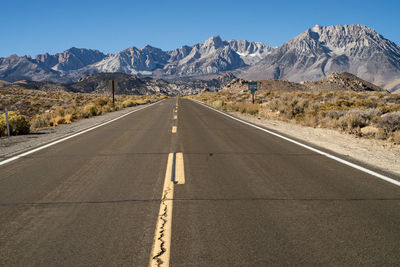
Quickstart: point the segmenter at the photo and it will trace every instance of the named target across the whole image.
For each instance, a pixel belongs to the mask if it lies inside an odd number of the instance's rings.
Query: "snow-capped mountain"
[[[228,41],[227,41],[231,49],[232,49],[238,54],[239,54],[242,59],[247,65],[251,65],[258,62],[270,53],[271,53],[274,48],[265,44],[258,42],[251,42],[244,40],[230,40]]]
[[[97,50],[85,49],[73,47],[63,52],[54,55],[50,55],[47,53],[41,55],[37,55],[35,58],[36,62],[41,63],[44,67],[52,69],[58,71],[67,71],[79,69],[104,59],[107,56],[101,52]]]
[[[61,53],[50,55],[47,53],[41,55],[37,55],[34,59],[29,56],[24,56],[20,57],[15,55],[5,58],[0,58],[0,78],[9,81],[14,81],[26,79],[36,81],[43,81],[66,82],[73,80],[71,72],[75,72],[75,76],[80,77],[79,71],[76,71],[88,65],[101,60],[106,57],[106,55],[97,50],[83,49],[75,48],[73,47]]]
[[[220,36],[213,36],[204,42],[190,46],[185,46],[168,52],[148,45],[142,48],[131,47],[115,54],[106,55],[96,50],[72,48],[56,55],[43,54],[32,58],[28,56],[19,57],[15,55],[5,58],[0,58],[0,80],[13,81],[24,79],[39,81],[69,82],[76,81],[84,75],[105,72],[119,72],[141,76],[150,76],[158,78],[179,79],[212,77],[221,73],[232,72],[239,77],[249,79],[283,79],[294,81],[319,80],[334,72],[347,72],[392,91],[400,90],[400,47],[376,32],[372,29],[362,25],[343,25],[322,27],[317,24],[279,47],[274,48],[262,43],[242,40],[222,40]]]
[[[131,47],[108,57],[86,68],[92,72],[120,72],[130,74],[144,74],[151,75],[153,70],[159,68],[163,68],[167,64],[170,57],[167,53],[158,48],[156,48],[148,45],[140,49],[135,47]]]
[[[108,57],[99,62],[86,67],[84,71],[90,73],[99,72],[120,72],[132,74],[179,77],[186,76],[199,76],[203,75],[214,74],[225,71],[234,70],[246,66],[251,63],[258,62],[261,58],[273,49],[266,44],[243,41],[224,41],[217,35],[206,40],[204,44],[197,44],[191,47],[186,46],[170,51],[163,51],[160,49],[149,46],[139,49],[135,47],[130,48]]]
[[[6,58],[0,58],[0,80],[14,81],[26,79],[29,80],[43,80],[54,81],[59,79],[59,73],[49,68],[44,67],[40,63],[28,56],[21,57],[16,55],[12,55]]]
[[[191,47],[186,47],[168,52],[171,56],[170,63],[165,66],[164,70],[167,75],[183,76],[200,75],[205,75],[218,73],[224,71],[234,70],[238,68],[246,66],[245,62],[237,52],[232,48],[230,46],[228,41],[224,41],[217,35],[206,40],[204,44],[197,44]]]
[[[19,57],[15,55],[7,58],[0,58],[0,79],[12,81],[23,79],[42,81],[46,80],[50,81],[63,82],[75,81],[86,74],[105,72],[120,72],[129,74],[171,78],[208,75],[237,69],[259,61],[273,49],[269,46],[261,43],[231,40],[225,42],[217,35],[206,40],[204,44],[197,44],[193,46],[186,46],[170,51],[165,51],[148,45],[142,48],[131,47],[115,54],[107,55],[95,50],[72,48],[60,53],[53,55],[46,54],[38,55],[33,59],[29,57]]]
[[[258,62],[243,72],[240,76],[245,78],[260,79],[272,78],[277,79],[286,79],[292,81],[318,80],[328,75],[333,72],[348,72],[356,75],[359,77],[392,91],[400,89],[400,47],[394,43],[375,32],[374,30],[362,25],[343,25],[323,27],[315,24],[315,26],[277,48]]]

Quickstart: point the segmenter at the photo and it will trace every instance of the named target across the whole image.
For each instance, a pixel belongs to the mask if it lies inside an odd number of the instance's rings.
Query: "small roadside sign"
[[[255,92],[256,92],[258,88],[257,87],[257,82],[251,81],[249,81],[248,84],[248,90],[250,90],[252,95],[252,101],[253,105],[255,101]]]
[[[249,80],[248,85],[248,90],[250,90],[252,94],[255,94],[255,91],[257,91],[257,82],[250,82]]]

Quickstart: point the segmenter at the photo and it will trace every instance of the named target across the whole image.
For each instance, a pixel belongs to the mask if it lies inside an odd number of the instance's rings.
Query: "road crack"
[[[157,244],[158,248],[158,253],[152,258],[155,262],[157,267],[158,266],[163,266],[164,261],[162,259],[162,255],[163,255],[167,252],[167,248],[165,246],[166,242],[165,237],[166,225],[168,221],[171,218],[168,218],[168,206],[167,201],[171,201],[172,200],[168,198],[169,193],[171,192],[171,188],[168,188],[164,193],[163,197],[161,201],[161,210],[164,212],[158,216],[161,223],[160,227],[159,228],[157,239],[159,244]]]

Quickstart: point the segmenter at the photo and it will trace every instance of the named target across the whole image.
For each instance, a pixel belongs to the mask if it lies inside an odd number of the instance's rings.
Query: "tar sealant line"
[[[173,180],[174,162],[174,153],[169,153],[168,158],[167,165],[164,182],[163,190],[161,200],[159,212],[157,220],[152,249],[150,258],[149,267],[162,266],[169,266],[171,247],[172,214],[173,206],[174,184]]]
[[[202,105],[223,115],[242,123],[263,131],[297,145],[334,160],[346,165],[376,177],[380,179],[393,184],[400,187],[400,181],[381,174],[361,166],[356,164],[340,158],[328,153],[312,147],[287,137],[266,129],[243,120],[235,117],[226,113],[211,107],[197,100],[191,100]]]
[[[36,152],[54,145],[65,141],[72,138],[80,135],[98,128],[103,126],[120,119],[133,113],[147,108],[158,103],[162,102],[164,100],[153,103],[147,106],[142,107],[124,114],[108,121],[101,123],[97,125],[84,130],[71,135],[66,136],[42,146],[40,146],[34,149],[27,151],[23,153],[4,160],[0,162],[0,166],[16,160],[23,157],[31,154]]]

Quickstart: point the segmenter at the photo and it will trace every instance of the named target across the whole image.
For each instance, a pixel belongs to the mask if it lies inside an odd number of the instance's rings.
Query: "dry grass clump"
[[[21,115],[15,112],[12,111],[8,113],[9,126],[10,134],[12,135],[16,135],[25,134],[29,133],[30,128],[30,124],[26,116]],[[9,133],[7,133],[6,116],[6,115],[1,113],[0,118],[0,136],[5,136]]]
[[[272,119],[281,120],[300,124],[305,126],[331,128],[339,130],[362,137],[373,138],[399,143],[400,119],[400,95],[381,92],[328,91],[301,91],[285,92],[267,91],[266,90],[257,92],[255,105],[251,103],[251,94],[248,92],[234,92],[222,91],[218,93],[207,92],[192,97],[226,111],[235,111]],[[221,106],[213,104],[222,102]]]
[[[124,101],[121,104],[121,105],[123,108],[136,106],[139,105],[146,104],[150,102],[150,100],[146,99],[128,99]]]
[[[70,123],[77,120],[103,114],[124,108],[148,103],[167,97],[159,94],[144,96],[120,95],[116,95],[115,100],[115,104],[112,103],[112,98],[108,95],[77,93],[72,93],[60,91],[44,91],[9,88],[0,88],[0,110],[3,111],[5,106],[10,110],[14,111],[19,116],[23,116],[30,125],[30,130]],[[30,133],[25,130],[15,130],[12,134]],[[4,133],[1,127],[0,132]]]

